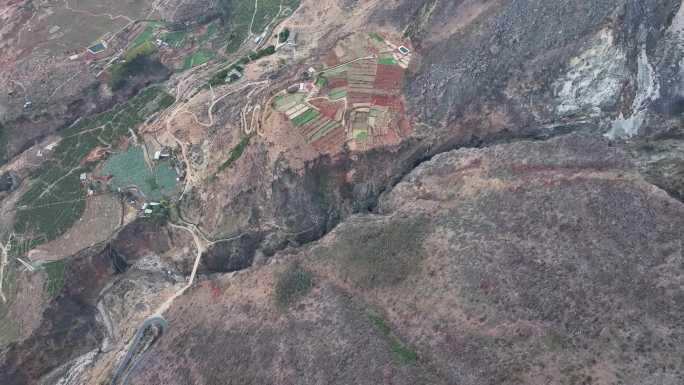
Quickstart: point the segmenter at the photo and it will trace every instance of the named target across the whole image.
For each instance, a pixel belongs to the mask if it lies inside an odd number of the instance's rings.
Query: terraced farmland
[[[325,56],[325,62],[330,63],[332,67],[322,69],[308,82],[298,84],[300,89],[309,91],[277,96],[274,103],[276,110],[284,113],[308,143],[320,151],[331,152],[339,151],[344,143],[348,143],[352,150],[364,151],[373,147],[398,143],[410,130],[401,93],[405,68],[401,65],[408,63],[411,57],[398,51],[398,46],[376,33],[355,35],[341,42],[341,57],[337,57],[335,49]]]
[[[40,243],[54,239],[64,233],[83,213],[85,206],[86,192],[80,181],[80,174],[94,169],[94,164],[85,162],[84,157],[97,146],[112,147],[146,118],[164,106],[167,102],[169,96],[159,88],[148,88],[127,103],[118,105],[110,110],[90,118],[83,119],[61,132],[62,138],[54,151],[54,158],[35,171],[30,177],[29,186],[18,201],[15,230],[26,238],[35,240]]]

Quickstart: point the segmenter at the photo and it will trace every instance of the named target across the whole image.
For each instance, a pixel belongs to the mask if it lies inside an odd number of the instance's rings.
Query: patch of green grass
[[[331,90],[328,95],[331,100],[338,100],[346,97],[347,95],[347,91],[346,87],[339,87]]]
[[[193,52],[193,54],[185,58],[184,63],[183,69],[187,70],[194,67],[205,63],[214,58],[215,54],[213,51],[205,49],[198,49],[197,51]]]
[[[297,116],[293,119],[292,120],[293,125],[297,126],[301,126],[316,118],[320,113],[316,110],[312,108],[309,108],[309,109]]]
[[[57,261],[53,262],[45,263],[44,267],[47,274],[47,279],[44,287],[46,292],[50,298],[56,297],[61,291],[65,283],[65,261]]]
[[[306,270],[296,262],[288,266],[277,278],[276,286],[274,292],[277,306],[283,309],[296,302],[309,292],[314,285],[314,278],[312,273]]]
[[[382,317],[373,313],[369,313],[368,317],[370,321],[376,328],[376,329],[382,333],[390,345],[391,350],[395,359],[400,363],[404,365],[412,365],[416,364],[418,360],[418,356],[416,352],[406,345],[396,336],[392,332],[390,327]]]
[[[220,165],[218,171],[219,173],[223,171],[227,168],[231,166],[236,160],[240,158],[245,149],[249,143],[251,136],[244,136],[238,143],[229,153],[228,159]]]

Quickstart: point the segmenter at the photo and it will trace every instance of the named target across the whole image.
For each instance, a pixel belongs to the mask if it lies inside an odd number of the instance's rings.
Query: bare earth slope
[[[350,383],[567,384],[679,384],[684,378],[678,357],[683,355],[679,322],[682,318],[681,273],[684,205],[641,179],[623,152],[593,138],[570,136],[546,142],[523,142],[480,150],[461,150],[442,154],[417,168],[381,200],[380,214],[355,216],[303,251],[278,254],[276,264],[204,282],[177,303],[167,316],[174,328],[152,349],[131,383],[206,384],[346,384]],[[315,286],[284,309],[277,305],[277,286],[284,270],[296,261],[313,274]],[[396,343],[417,353],[417,361],[403,360]],[[376,317],[384,320],[380,329]]]

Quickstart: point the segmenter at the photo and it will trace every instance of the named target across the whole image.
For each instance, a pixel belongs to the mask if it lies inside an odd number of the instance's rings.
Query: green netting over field
[[[141,190],[147,199],[157,201],[161,200],[161,198],[174,192],[177,182],[177,175],[175,171],[168,162],[162,162],[156,165],[151,170],[145,161],[143,149],[140,147],[130,147],[127,151],[111,156],[106,162],[101,172],[102,175],[110,175],[113,177],[109,185],[114,189],[123,188],[136,187]]]

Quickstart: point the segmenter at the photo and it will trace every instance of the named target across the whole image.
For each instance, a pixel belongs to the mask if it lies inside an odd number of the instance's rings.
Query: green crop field
[[[258,2],[257,8],[255,14],[255,1],[251,0],[237,0],[239,1],[227,2],[222,8],[224,12],[224,24],[230,26],[226,33],[226,48],[229,53],[236,52],[249,35],[251,24],[254,38],[263,33],[266,27],[270,25],[274,26],[273,20],[283,18],[287,16],[287,12],[282,12],[279,16],[279,12],[281,4],[281,0],[262,0]],[[283,10],[289,8],[292,12],[299,6],[300,0],[282,0],[282,6]],[[254,15],[254,23],[251,22]]]
[[[142,44],[146,42],[151,42],[153,37],[154,32],[157,27],[160,23],[158,22],[149,22],[146,26],[144,30],[135,38],[131,44],[132,48]]]
[[[366,129],[358,129],[353,131],[353,136],[355,140],[366,140],[368,137],[368,130]]]
[[[392,57],[382,57],[378,59],[378,64],[389,65],[396,65],[397,63],[397,61]]]
[[[199,49],[189,56],[185,58],[184,63],[184,69],[189,69],[194,67],[205,63],[214,58],[215,55],[213,51],[208,50],[204,49]]]
[[[159,88],[148,88],[125,104],[120,104],[105,112],[79,121],[61,132],[62,139],[54,150],[54,157],[31,174],[28,183],[28,188],[18,200],[15,227],[16,232],[27,239],[33,239],[37,243],[45,242],[56,238],[68,230],[84,211],[86,191],[81,185],[79,177],[81,173],[91,171],[94,165],[81,163],[84,158],[94,147],[113,145],[124,136],[129,135],[129,129],[133,129],[151,114],[160,109],[160,101],[168,102],[168,98],[162,98],[167,94]]]
[[[170,46],[174,48],[182,48],[185,44],[187,33],[187,31],[183,30],[179,30],[177,31],[173,31],[165,34],[161,39],[166,42]]]
[[[201,45],[206,43],[212,40],[217,34],[219,28],[218,27],[218,23],[216,22],[215,22],[208,24],[206,32],[199,38],[199,44]]]
[[[308,110],[292,119],[292,123],[296,126],[301,126],[314,119],[319,115],[319,111],[316,110],[312,108],[309,108]]]
[[[277,97],[275,100],[275,108],[279,111],[285,111],[302,102],[307,94],[298,92],[298,93],[282,95]]]
[[[57,261],[53,262],[45,263],[44,267],[47,273],[47,279],[45,283],[45,290],[50,298],[56,297],[61,291],[65,283],[65,261]]]
[[[330,100],[336,100],[344,98],[347,96],[347,91],[345,87],[339,87],[330,91],[329,96]]]

